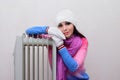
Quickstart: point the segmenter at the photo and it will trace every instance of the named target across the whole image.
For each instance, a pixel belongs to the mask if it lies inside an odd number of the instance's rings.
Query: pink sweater
[[[78,51],[73,58],[75,59],[79,66],[78,70],[73,73],[68,72],[68,74],[71,74],[78,77],[79,77],[83,76],[79,74],[82,73],[86,72],[85,71],[84,62],[87,54],[88,42],[86,38],[82,38],[82,45]]]

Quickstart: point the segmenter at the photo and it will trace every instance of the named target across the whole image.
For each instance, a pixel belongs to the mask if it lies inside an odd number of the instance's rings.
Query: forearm
[[[61,49],[60,47],[58,51],[62,58],[65,64],[71,72],[73,72],[77,70],[79,66],[78,65],[77,63],[72,57],[69,53],[66,47],[64,45]]]
[[[27,29],[26,32],[28,35],[39,34],[47,34],[48,26],[34,26],[32,27]]]

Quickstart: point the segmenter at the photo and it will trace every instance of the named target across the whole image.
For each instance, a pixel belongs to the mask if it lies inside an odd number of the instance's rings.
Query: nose
[[[64,24],[63,29],[65,32],[67,29],[67,28]]]

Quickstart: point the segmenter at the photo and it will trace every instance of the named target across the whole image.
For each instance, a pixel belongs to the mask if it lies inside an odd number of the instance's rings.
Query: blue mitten
[[[59,50],[58,51],[62,58],[65,64],[71,72],[73,72],[77,70],[78,68],[78,64],[77,63],[71,56],[66,48],[67,47],[64,47]]]
[[[34,26],[30,28],[29,27],[26,31],[26,34],[31,35],[43,34],[47,34],[47,31],[46,31],[48,27],[49,26]]]

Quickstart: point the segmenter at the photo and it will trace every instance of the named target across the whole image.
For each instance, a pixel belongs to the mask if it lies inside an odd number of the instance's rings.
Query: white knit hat
[[[59,23],[66,21],[70,22],[77,27],[77,21],[74,14],[73,14],[71,10],[64,10],[60,12],[59,12],[56,17],[56,25],[57,27]]]

